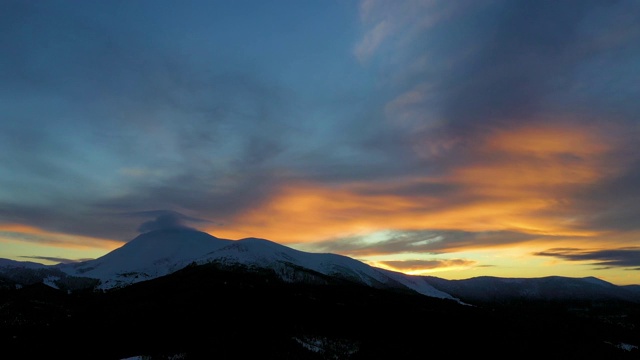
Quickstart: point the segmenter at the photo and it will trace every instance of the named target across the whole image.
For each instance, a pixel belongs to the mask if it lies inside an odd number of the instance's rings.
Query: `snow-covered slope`
[[[116,287],[123,286],[169,274],[183,268],[200,256],[227,245],[233,241],[220,239],[203,232],[186,229],[166,229],[142,234],[124,245],[97,259],[78,263],[56,265],[60,269],[70,275],[94,278],[101,280],[100,288],[106,289]]]
[[[312,253],[296,250],[265,239],[248,238],[236,241],[197,259],[197,263],[201,264],[209,262],[235,263],[273,269],[285,280],[296,281],[289,269],[293,266],[308,269],[322,274],[353,281],[375,287],[408,288],[422,294],[433,297],[453,299],[450,295],[437,289],[420,279],[405,274],[393,272],[373,267],[349,257],[330,253]]]
[[[171,229],[154,231],[142,234],[123,246],[97,259],[80,263],[55,265],[69,275],[93,278],[101,280],[99,287],[105,289],[123,286],[169,274],[193,263],[199,264],[214,263],[231,266],[239,264],[251,267],[274,270],[284,281],[302,281],[299,269],[355,282],[378,288],[407,288],[431,297],[455,299],[448,294],[436,289],[420,278],[375,268],[354,259],[336,254],[302,252],[265,239],[249,238],[238,240],[219,239],[206,233],[189,229]]]

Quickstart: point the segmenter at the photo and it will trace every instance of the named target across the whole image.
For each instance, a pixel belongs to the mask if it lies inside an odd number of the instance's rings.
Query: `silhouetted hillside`
[[[189,359],[378,359],[383,358],[422,359],[434,356],[459,357],[471,355],[498,358],[515,358],[527,355],[561,359],[580,358],[637,359],[638,350],[628,351],[616,347],[620,342],[637,340],[640,333],[636,316],[634,328],[567,311],[539,308],[501,309],[461,305],[455,301],[428,297],[414,293],[376,289],[342,280],[327,279],[327,284],[284,283],[276,274],[265,271],[256,272],[241,268],[222,270],[213,265],[188,267],[170,275],[105,292],[66,293],[41,285],[3,292],[0,316],[2,320],[1,339],[5,353],[19,354],[23,359],[49,356],[70,359],[119,359],[139,355],[148,355],[160,359],[173,354],[180,354]]]

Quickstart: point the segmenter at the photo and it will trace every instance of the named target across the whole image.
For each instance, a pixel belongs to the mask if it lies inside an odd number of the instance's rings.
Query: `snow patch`
[[[304,336],[302,337],[292,337],[296,342],[306,349],[315,353],[321,354],[324,358],[340,360],[341,359],[347,359],[358,352],[359,348],[358,344],[352,341],[343,339],[332,339],[321,336]]]
[[[638,349],[638,346],[630,344],[625,343],[621,343],[616,346],[619,348],[627,351],[631,351],[635,349]]]
[[[58,285],[56,283],[59,279],[60,281],[60,277],[56,276],[47,276],[47,277],[43,279],[43,283],[48,286],[57,289],[59,289]]]

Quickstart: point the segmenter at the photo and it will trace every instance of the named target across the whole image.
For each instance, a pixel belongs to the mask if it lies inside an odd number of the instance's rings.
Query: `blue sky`
[[[98,257],[151,227],[186,225],[226,238],[262,237],[304,250],[337,252],[398,271],[455,278],[483,275],[514,276],[597,276],[616,283],[640,283],[640,142],[640,39],[639,4],[634,1],[150,1],[3,1],[0,9],[0,257],[51,262]]]

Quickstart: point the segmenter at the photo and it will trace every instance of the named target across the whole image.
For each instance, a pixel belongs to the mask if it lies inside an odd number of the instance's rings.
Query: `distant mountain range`
[[[521,299],[540,300],[577,300],[582,299],[640,301],[640,285],[618,286],[593,277],[575,278],[554,276],[541,278],[514,278],[480,277],[463,280],[448,280],[431,276],[416,276],[374,267],[352,258],[336,254],[303,252],[265,239],[249,238],[238,240],[221,239],[204,232],[185,228],[177,228],[153,231],[141,234],[121,247],[97,259],[74,263],[51,265],[0,259],[0,284],[20,286],[41,282],[53,287],[71,290],[89,287],[104,290],[118,288],[167,275],[191,265],[215,264],[220,267],[231,268],[241,265],[248,268],[274,271],[283,281],[290,282],[327,283],[329,278],[348,281],[375,288],[413,291],[426,296],[472,303],[501,302]]]
[[[526,279],[516,278],[479,277],[463,280],[447,280],[431,276],[413,276],[374,267],[346,256],[299,251],[267,240],[254,238],[238,240],[220,239],[203,232],[182,228],[145,232],[116,250],[94,260],[68,264],[49,265],[0,259],[0,353],[8,358],[125,359],[294,359],[299,360],[358,359],[490,356],[495,359],[512,359],[517,357],[631,359],[637,359],[640,354],[640,286],[619,286],[594,278],[547,277]]]

